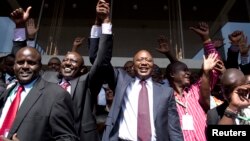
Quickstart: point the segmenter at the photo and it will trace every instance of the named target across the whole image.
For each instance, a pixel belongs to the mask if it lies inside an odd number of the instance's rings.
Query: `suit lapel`
[[[72,80],[70,80],[71,88],[71,93],[70,93],[72,97],[72,100],[75,96],[74,92],[75,94],[75,89],[79,80],[80,77],[78,77]]]
[[[6,89],[4,93],[0,96],[0,116],[2,114],[2,110],[8,97],[10,93],[16,85],[17,84],[14,85],[10,88]]]
[[[163,93],[162,88],[154,82],[153,83],[153,116],[155,121],[157,114],[159,108],[158,108],[160,105],[160,103],[159,103],[162,97]]]
[[[126,94],[126,90],[128,86],[134,79],[131,77],[125,77],[124,81],[123,81],[119,90],[121,93],[122,94],[118,97],[119,101],[118,99],[119,105],[120,107],[122,103],[122,102],[124,98],[123,99],[125,92]]]
[[[26,97],[18,111],[15,119],[11,129],[9,135],[10,136],[15,133],[22,122],[32,107],[36,102],[38,100],[42,93],[42,91],[41,91],[44,87],[44,82],[46,82],[40,79],[38,79],[35,83],[33,87],[30,91],[28,95]]]

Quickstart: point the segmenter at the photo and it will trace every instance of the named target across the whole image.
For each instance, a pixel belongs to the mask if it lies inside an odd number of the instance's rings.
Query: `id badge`
[[[182,116],[182,130],[194,130],[194,128],[193,117],[190,115],[186,114]]]

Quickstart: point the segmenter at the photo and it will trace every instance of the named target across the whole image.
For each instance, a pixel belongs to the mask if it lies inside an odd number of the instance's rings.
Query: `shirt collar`
[[[25,85],[23,85],[24,87],[24,91],[26,91],[26,92],[31,90],[33,88],[34,84],[37,80],[39,78],[36,78],[36,79],[29,83]],[[17,87],[20,86],[19,82],[18,85],[15,87],[19,88]]]
[[[64,83],[62,82],[68,82],[71,86],[71,82],[66,80],[65,80],[63,77],[59,83],[60,84]]]

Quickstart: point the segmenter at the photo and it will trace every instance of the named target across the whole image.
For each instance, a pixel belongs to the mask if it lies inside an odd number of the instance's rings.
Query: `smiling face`
[[[35,79],[39,76],[39,72],[41,68],[41,57],[39,53],[36,49],[28,47],[26,47],[21,49],[16,53],[16,57],[14,67],[14,71],[17,78],[20,84],[27,84],[34,80]]]
[[[135,74],[138,78],[142,79],[146,79],[150,77],[151,77],[152,72],[153,68],[153,63],[154,65],[153,59],[151,55],[148,51],[144,50],[140,50],[142,51],[137,52],[134,57],[133,59],[134,65],[133,67],[134,69]]]
[[[64,78],[64,79],[69,80],[70,80],[79,76],[81,73],[80,74],[83,64],[83,60],[82,58],[78,53],[74,52],[69,52],[69,54],[68,52],[62,61],[61,66],[61,72]]]
[[[182,87],[185,87],[190,85],[190,74],[191,74],[189,69],[188,69],[187,65],[181,62],[175,62],[172,66],[170,72],[170,74],[172,78],[171,81],[172,79],[173,83],[177,84]]]

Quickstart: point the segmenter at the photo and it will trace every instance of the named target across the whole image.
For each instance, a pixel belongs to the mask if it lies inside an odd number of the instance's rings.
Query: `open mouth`
[[[69,73],[73,70],[70,68],[64,68],[64,72],[67,73]]]
[[[27,77],[31,74],[28,72],[21,72],[20,75],[22,77]]]
[[[141,68],[139,69],[141,73],[145,73],[148,72],[149,69],[147,68]]]

